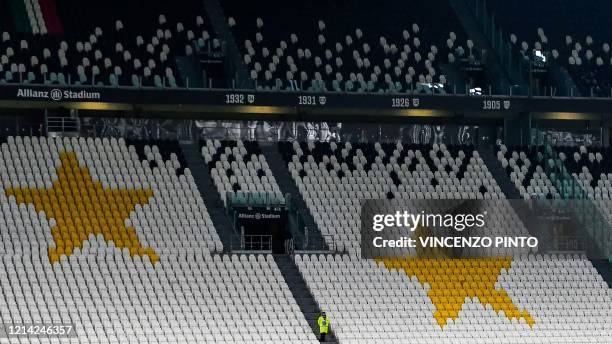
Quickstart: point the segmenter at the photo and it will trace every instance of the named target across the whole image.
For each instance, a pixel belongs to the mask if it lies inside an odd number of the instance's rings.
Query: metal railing
[[[255,251],[259,252],[272,253],[273,245],[273,240],[272,235],[242,235],[241,240],[240,251],[246,251],[251,252]]]
[[[236,193],[230,191],[226,192],[227,208],[230,210],[235,207],[244,206],[250,207],[251,206],[287,206],[290,204],[291,194],[283,194],[271,192],[247,192],[239,191]]]
[[[550,253],[569,253],[584,252],[586,249],[586,242],[584,237],[576,236],[563,236],[561,237],[554,237]]]
[[[339,252],[335,238],[335,236],[328,234],[323,234],[322,236],[326,243],[327,243],[329,251],[332,252]]]
[[[80,130],[79,123],[78,119],[66,117],[47,117],[46,122],[47,128],[47,132],[77,132]]]
[[[317,251],[321,250],[317,247],[317,243],[312,241],[312,231],[315,230],[307,226],[303,226],[304,234],[304,241],[302,247],[292,247],[298,251]],[[328,252],[333,253],[342,253],[337,244],[335,236],[330,234],[320,234],[323,241],[327,246]]]
[[[294,254],[295,250],[294,241],[292,237],[291,239],[289,239],[285,240],[285,253],[290,255]]]

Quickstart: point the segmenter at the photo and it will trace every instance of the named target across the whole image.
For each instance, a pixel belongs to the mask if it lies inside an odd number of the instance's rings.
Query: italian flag
[[[57,11],[56,4],[56,0],[8,0],[11,12],[14,19],[15,28],[18,32],[27,33],[38,33],[45,32],[49,34],[63,34],[63,29]]]

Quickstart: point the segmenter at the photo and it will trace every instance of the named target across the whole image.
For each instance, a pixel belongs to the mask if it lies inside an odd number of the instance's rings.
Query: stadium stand
[[[338,239],[338,244],[354,254],[358,253],[359,233],[359,205],[361,199],[416,198],[499,199],[504,197],[476,150],[470,147],[461,148],[457,146],[448,148],[444,145],[422,146],[415,145],[389,144],[314,143],[282,142],[280,148],[289,169],[299,189],[323,234],[330,234]],[[338,206],[342,212],[326,211]]]
[[[256,8],[239,1],[223,1],[230,23],[244,54],[243,59],[259,89],[366,92],[443,92],[448,82],[442,66],[472,55],[473,43],[466,38],[457,19],[446,1],[411,2],[403,5],[379,1],[341,2],[331,3],[323,1],[295,2],[272,1]],[[372,17],[385,18],[384,22],[377,21],[373,26]],[[340,18],[332,13],[343,13]]]
[[[567,188],[567,182],[554,177],[558,170],[554,161],[544,159],[544,146],[523,147],[511,148],[512,153],[505,145],[501,145],[497,153],[498,160],[524,198],[568,198],[567,194],[562,191]],[[555,146],[555,152],[559,161],[563,163],[565,170],[590,199],[609,199],[610,175],[611,170],[610,163],[603,158],[609,153],[609,149],[597,148]]]
[[[320,0],[303,3],[269,2],[257,8],[234,0],[225,0],[220,2],[228,14],[227,21],[242,51],[241,59],[259,90],[292,90],[411,93],[447,93],[456,86],[472,85],[474,76],[460,72],[462,62],[473,63],[486,55],[468,38],[449,1],[441,0],[398,5],[379,2],[338,3],[332,5]],[[6,83],[167,87],[200,86],[208,85],[191,65],[201,65],[200,53],[225,53],[225,41],[216,36],[200,1],[191,0],[178,7],[161,2],[133,1],[129,5],[115,1],[85,6],[77,1],[28,1],[13,0],[2,3],[5,9],[0,48],[0,81]],[[545,70],[552,64],[567,70],[577,89],[573,95],[611,96],[612,85],[609,81],[612,62],[610,53],[609,30],[596,25],[610,5],[601,0],[587,6],[566,2],[560,5],[553,1],[542,1],[535,5],[524,1],[510,3],[487,2],[487,6],[504,35],[501,39],[511,45],[514,59],[522,61],[525,79],[532,75],[538,80],[543,78],[533,70]],[[560,76],[543,77],[544,86],[557,86]],[[371,24],[371,17],[385,18],[384,23]],[[522,16],[525,7],[537,16]],[[108,9],[121,6],[122,11],[114,12]],[[344,13],[341,20],[331,12]],[[184,58],[190,61],[184,64],[177,62]],[[224,80],[223,85],[236,84]]]
[[[612,163],[610,107],[612,103],[611,1],[584,2],[563,0],[293,1],[190,0],[178,2],[155,1],[0,0],[0,344],[26,343],[157,344],[209,343],[318,344],[318,316],[325,311],[331,323],[327,343],[420,343],[593,344],[612,343]],[[386,200],[404,209],[419,212],[418,203],[479,203],[486,218],[485,226],[456,234],[458,238],[538,236],[540,248],[482,248],[475,257],[460,249],[391,248],[386,256],[377,256],[364,243],[364,200]],[[8,325],[63,324],[75,326],[73,337],[60,339],[5,334]],[[412,238],[430,235],[434,226],[415,228]],[[385,228],[385,233],[404,236],[405,228]]]
[[[177,175],[180,164],[177,155],[171,154],[169,160],[164,160],[157,145],[142,144],[143,157],[121,139],[10,137],[2,144],[0,164],[2,217],[2,243],[0,313],[4,323],[65,323],[69,318],[78,331],[78,337],[72,342],[85,343],[143,342],[150,343],[242,343],[246,341],[265,343],[312,343],[316,340],[280,273],[271,255],[220,255],[213,253],[221,250],[220,242],[188,169]]]
[[[612,64],[609,38],[611,33],[609,28],[597,24],[606,20],[604,13],[610,9],[610,2],[597,0],[585,5],[568,1],[559,2],[546,0],[535,3],[524,1],[503,2],[495,1],[486,1],[487,5],[495,17],[496,21],[508,36],[504,38],[512,44],[515,54],[527,60],[536,61],[533,50],[538,50],[551,62],[567,69],[579,89],[575,94],[579,93],[584,96],[610,96],[610,80]],[[526,8],[531,15],[524,15]]]
[[[497,153],[498,160],[523,198],[560,198],[560,194],[545,171],[543,165],[545,164],[544,157],[540,146],[540,150],[536,147],[518,147],[510,152],[505,145],[501,145]]]
[[[202,156],[207,164],[222,201],[227,205],[227,192],[233,193],[233,201],[244,204],[250,202],[257,204],[283,204],[285,200],[260,148],[256,141],[232,141],[206,140],[201,149]]]
[[[56,18],[60,20],[65,32],[52,34],[41,32],[38,25],[32,25],[32,30],[13,30],[3,32],[0,47],[2,52],[0,81],[4,83],[27,83],[31,84],[132,86],[177,87],[186,85],[177,66],[175,58],[179,56],[193,56],[203,50],[221,50],[221,43],[215,36],[204,15],[201,3],[197,1],[189,1],[178,7],[159,2],[146,2],[136,1],[129,4],[117,1],[86,5],[77,1],[67,1],[58,7]],[[112,8],[121,8],[121,12],[115,12]],[[50,3],[54,1],[46,0],[41,3]]]
[[[129,147],[122,139],[49,139],[33,137],[11,137],[2,146],[2,219],[5,228],[26,228],[2,232],[3,310],[3,322],[59,322],[66,312],[90,337],[78,337],[79,342],[145,341],[150,342],[242,342],[248,338],[256,342],[312,342],[316,341],[271,255],[215,255],[221,246],[189,173],[167,143],[162,151],[151,142]],[[609,289],[585,257],[534,255],[476,262],[473,289],[457,286],[454,278],[437,285],[442,276],[457,274],[455,278],[471,278],[452,264],[459,264],[470,270],[471,262],[400,260],[373,261],[358,258],[356,250],[347,255],[297,255],[295,261],[316,301],[333,319],[335,336],[342,342],[401,341],[408,336],[421,343],[436,340],[447,342],[470,338],[483,343],[493,338],[510,344],[520,337],[528,342],[576,342],[578,331],[592,342],[606,341],[610,315]],[[407,147],[385,144],[280,144],[285,155],[295,157],[293,175],[304,180],[329,170],[347,175],[333,180],[340,186],[352,171],[371,171],[359,176],[362,185],[377,181],[384,192],[376,197],[388,197],[387,190],[398,198],[415,196],[401,188],[407,180],[400,172],[425,173],[412,187],[426,197],[442,191],[454,196],[453,187],[468,186],[458,197],[502,198],[475,151],[468,147],[423,146]],[[83,217],[76,213],[61,213],[61,204],[70,207],[82,190],[92,190],[91,201],[104,211],[111,210],[110,232],[96,232],[95,216]],[[203,326],[206,315],[215,314],[223,326]],[[323,161],[337,151],[343,164],[315,164]],[[359,248],[356,235],[345,240],[345,246]],[[86,225],[89,217],[91,233],[76,230],[78,222]],[[125,226],[130,237],[119,237],[117,227]],[[350,222],[340,218],[339,228],[350,229]],[[359,304],[350,301],[356,297],[372,301]],[[66,287],[74,291],[68,296],[61,293]],[[321,215],[321,208],[311,207],[314,214]],[[516,221],[501,215],[498,221]],[[129,195],[130,190],[144,190],[139,194]],[[258,326],[271,320],[275,326]],[[47,220],[54,213],[66,215]],[[58,199],[58,205],[43,202]],[[248,142],[240,148],[257,146]],[[484,180],[480,185],[469,180]],[[86,200],[83,207],[91,213]]]
[[[555,147],[560,161],[562,161],[576,187],[579,188],[581,198],[586,198],[592,200],[598,211],[603,217],[608,224],[612,224],[612,210],[610,209],[609,202],[612,191],[612,166],[607,158],[611,152],[609,148],[578,146],[580,147]],[[606,250],[608,245],[604,240],[603,245],[600,249]]]
[[[502,199],[498,209],[487,209],[494,219],[492,227],[498,233],[527,234],[526,230],[504,197],[479,155],[473,148],[440,145],[424,146],[403,146],[399,144],[301,143],[293,142],[280,145],[289,167],[322,232],[333,233],[341,239],[349,255],[296,255],[296,262],[321,308],[326,310],[336,324],[334,331],[340,342],[370,342],[376,340],[401,343],[404,338],[413,338],[418,342],[452,342],[470,339],[476,342],[488,342],[492,338],[503,343],[513,343],[519,338],[528,342],[538,343],[546,340],[571,342],[577,339],[575,329],[563,328],[557,323],[573,323],[576,328],[581,328],[589,342],[597,342],[607,338],[605,319],[610,316],[607,285],[585,256],[546,256],[531,254],[502,259],[488,258],[466,260],[438,259],[391,260],[377,261],[360,259],[360,241],[359,200],[371,198],[423,199],[427,198]],[[586,313],[602,318],[596,322],[573,322]],[[574,310],[571,315],[558,310],[558,301]],[[350,301],[356,298],[370,301],[366,303],[355,304]],[[462,280],[475,281],[474,287],[466,287]],[[478,335],[473,334],[477,326],[479,330]]]
[[[478,273],[470,274],[454,265],[451,260],[421,261],[376,262],[349,256],[302,255],[296,257],[296,261],[322,309],[326,309],[335,323],[334,329],[339,342],[364,343],[379,341],[400,343],[409,338],[416,343],[453,343],[457,342],[486,343],[493,341],[501,343],[553,343],[597,343],[609,341],[610,290],[586,257],[548,256],[535,255],[519,257],[494,264],[483,262],[481,267],[473,267]],[[461,279],[483,281],[474,283],[484,288],[471,293],[458,286]],[[446,288],[434,289],[436,278],[447,281]],[[458,308],[457,316],[443,321],[438,319]],[[489,296],[476,298],[476,292],[486,293],[488,289]],[[369,302],[354,303],[355,298]],[[488,283],[484,280],[488,274],[491,278]],[[321,271],[332,272],[324,275]]]
[[[609,179],[612,175],[609,174],[612,170],[610,162],[605,157],[609,156],[610,152],[609,148],[600,148],[580,146],[581,147],[556,147],[559,157],[572,175],[580,184],[582,187],[586,188],[587,194],[592,197],[597,194],[600,199],[603,194],[607,194],[610,183]]]

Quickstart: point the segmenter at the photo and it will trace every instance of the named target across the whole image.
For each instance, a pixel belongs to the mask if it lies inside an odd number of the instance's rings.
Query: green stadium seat
[[[158,88],[163,88],[164,86],[162,82],[162,80],[160,76],[159,75],[155,75],[153,79],[154,81],[154,86]]]

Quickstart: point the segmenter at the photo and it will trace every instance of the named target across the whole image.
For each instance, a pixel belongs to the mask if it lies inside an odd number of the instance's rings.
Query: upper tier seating
[[[204,13],[201,2],[189,0],[180,6],[172,6],[167,3],[134,1],[129,4],[115,0],[97,3],[84,3],[74,0],[62,2],[58,9],[66,30],[64,35],[40,35],[3,31],[0,42],[0,83],[19,83],[67,85],[147,86],[158,87],[176,87],[186,85],[176,66],[175,57],[192,55],[200,50],[221,49],[221,44],[203,17]]]
[[[73,323],[78,337],[61,342],[72,343],[288,343],[313,344],[317,341],[271,255],[212,255],[223,248],[188,168],[181,169],[180,156],[155,145],[129,146],[121,139],[10,137],[0,148],[0,315],[2,323]],[[15,340],[0,337],[0,343],[51,343],[55,340],[35,339]]]
[[[587,4],[565,0],[560,1],[548,0],[534,2],[530,1],[520,0],[518,1],[486,1],[497,21],[508,36],[503,37],[512,43],[516,52],[529,58],[533,56],[533,49],[541,50],[553,62],[567,68],[583,96],[591,96],[591,89],[594,96],[610,96],[612,83],[612,56],[610,50],[610,44],[612,37],[612,31],[609,27],[600,24],[608,21],[607,14],[612,8],[610,1],[600,0],[591,1]],[[529,11],[529,15],[525,15],[525,11]]]
[[[201,149],[202,156],[207,164],[222,200],[227,206],[227,192],[233,193],[235,201],[241,203],[251,202],[256,204],[275,203],[284,203],[285,200],[270,168],[256,141],[232,141],[206,140]]]
[[[438,0],[432,1],[403,3],[375,1],[331,2],[318,0],[303,2],[273,0],[255,6],[234,0],[223,0],[224,5],[238,42],[244,53],[244,61],[259,89],[327,91],[390,92],[431,92],[435,90],[442,92],[447,83],[441,66],[472,55],[473,42],[467,40],[457,19],[447,1]],[[430,88],[438,84],[443,87]]]

